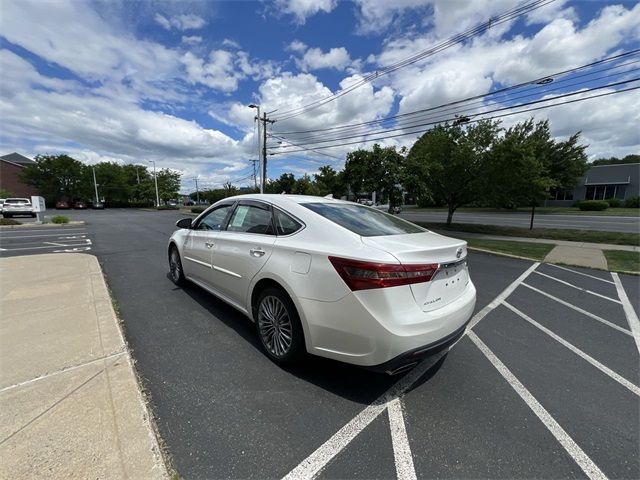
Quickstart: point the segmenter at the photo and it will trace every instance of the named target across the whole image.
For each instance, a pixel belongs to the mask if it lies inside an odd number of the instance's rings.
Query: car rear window
[[[7,199],[6,198],[5,203],[30,203],[30,200],[22,198],[13,198],[11,199]]]
[[[394,216],[375,209],[356,204],[340,203],[307,203],[301,205],[312,211],[357,234],[364,236],[378,236],[408,234],[425,232],[423,228]]]

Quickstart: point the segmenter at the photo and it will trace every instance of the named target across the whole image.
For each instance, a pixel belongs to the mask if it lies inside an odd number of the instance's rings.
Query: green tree
[[[314,181],[318,196],[325,196],[331,193],[334,198],[340,198],[346,194],[346,188],[344,182],[344,174],[342,171],[338,172],[329,165],[327,165],[320,167],[318,173],[314,174]]]
[[[446,124],[437,126],[420,137],[410,150],[406,162],[404,180],[405,188],[420,201],[427,199],[443,203],[448,206],[447,225],[451,224],[454,213],[459,207],[482,198],[487,184],[483,181],[484,171],[488,156],[500,130],[499,122],[481,121],[468,127]]]
[[[39,155],[35,157],[35,163],[25,167],[20,175],[21,181],[36,188],[48,202],[54,202],[61,198],[86,198],[90,197],[94,182],[89,182],[86,173],[86,166],[77,160],[65,154],[59,155]]]
[[[4,189],[0,189],[0,198],[9,198],[14,197],[14,195],[13,193],[9,191]]]
[[[532,118],[508,129],[502,138],[497,141],[492,150],[485,174],[485,178],[489,179],[494,186],[489,192],[494,204],[501,206],[511,204],[531,206],[530,228],[532,230],[536,206],[545,201],[551,188],[566,190],[572,189],[587,167],[586,147],[578,144],[580,132],[573,135],[566,141],[555,141],[551,136],[548,121],[534,122]]]
[[[177,198],[179,194],[181,173],[167,168],[157,171],[158,192],[161,200],[165,202]],[[152,178],[150,183],[153,183]],[[153,185],[154,189],[155,185]]]
[[[278,194],[283,193],[292,194],[295,188],[296,182],[295,176],[291,173],[284,173],[277,179],[267,183],[265,193],[276,193]]]
[[[293,193],[301,195],[319,195],[319,190],[316,185],[308,174],[304,174],[303,176],[297,179],[293,189]]]

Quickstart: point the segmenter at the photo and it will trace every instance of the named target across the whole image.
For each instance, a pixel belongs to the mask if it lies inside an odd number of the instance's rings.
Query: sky
[[[479,35],[367,83],[328,103],[286,120],[284,113],[348,88],[368,76],[524,3],[520,0],[288,0],[258,1],[0,0],[0,154],[16,151],[29,156],[65,153],[88,164],[104,161],[143,164],[154,160],[158,168],[172,168],[183,173],[183,192],[192,191],[197,177],[201,188],[216,188],[229,181],[239,186],[252,184],[253,163],[259,152],[254,109],[247,106],[256,103],[276,122],[267,128],[270,133],[313,130],[374,120],[492,92],[499,88],[534,79],[640,47],[640,3],[636,1],[579,1],[557,0],[517,19],[483,30]],[[536,119],[549,119],[553,136],[561,140],[580,130],[590,159],[640,153],[640,89],[503,119],[505,126],[534,115]],[[347,152],[373,144],[356,142],[348,146],[286,154],[287,142],[269,151],[268,178],[275,178],[284,172],[313,174],[323,164],[341,169]],[[415,134],[381,140],[382,145],[410,146],[419,136]],[[562,92],[578,91],[586,85],[577,85]]]

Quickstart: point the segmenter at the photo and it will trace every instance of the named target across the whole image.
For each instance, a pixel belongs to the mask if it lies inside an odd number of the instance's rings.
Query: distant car
[[[295,362],[306,352],[394,374],[407,370],[424,358],[451,345],[462,336],[475,307],[476,291],[468,273],[466,242],[443,236],[384,212],[355,203],[318,197],[295,195],[255,195],[226,197],[195,218],[185,218],[177,222],[178,229],[169,239],[168,254],[171,281],[182,286],[188,280],[220,298],[254,320],[259,340],[269,358],[280,364]]]
[[[57,209],[69,209],[70,207],[69,203],[68,202],[64,200],[59,200],[61,201],[56,202],[55,207]]]
[[[87,209],[87,204],[82,201],[76,201],[74,204],[73,208],[76,209]]]
[[[6,198],[3,204],[2,212],[3,218],[9,218],[15,216],[27,216],[36,217],[36,213],[33,212],[33,208],[31,203],[29,199],[25,198]]]
[[[195,204],[196,203],[192,200],[187,200],[182,204],[185,206],[194,206]]]
[[[167,201],[167,205],[173,207],[177,206],[177,202],[173,201],[169,201],[168,203]]]
[[[103,209],[105,208],[104,203],[100,202],[94,202],[91,207],[93,209]]]

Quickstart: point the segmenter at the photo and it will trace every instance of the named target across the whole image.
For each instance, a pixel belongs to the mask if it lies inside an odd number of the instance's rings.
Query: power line
[[[483,120],[492,120],[518,114],[550,108],[562,105],[575,103],[601,97],[609,96],[640,89],[640,86],[616,90],[586,97],[564,101],[553,104],[529,108],[521,110],[473,119],[471,119],[466,123],[474,123]],[[391,135],[383,136],[375,138],[337,144],[313,147],[317,149],[334,148],[388,139],[395,138],[423,133],[431,129],[429,128],[423,128],[415,131]],[[562,95],[549,99],[545,99],[514,107],[508,107],[486,112],[483,114],[498,112],[510,109],[549,101],[558,98],[563,98],[572,95],[576,95],[603,88],[609,87],[610,85],[599,87],[570,94]],[[294,153],[308,151],[307,147],[299,150],[291,150],[283,152],[274,152],[273,155]],[[617,83],[624,84],[640,80],[636,78],[631,80]],[[436,123],[426,124],[424,126],[436,124],[441,122],[434,122]],[[451,118],[449,121],[456,120]]]
[[[625,57],[634,56],[640,54],[640,49],[636,49],[612,56],[580,66],[546,75],[538,78],[503,88],[490,92],[443,104],[436,106],[374,120],[332,127],[318,129],[280,132],[273,132],[282,135],[292,135],[308,133],[325,132],[369,125],[374,125],[400,118],[404,118],[419,114],[438,110],[446,107],[458,105],[474,100],[481,99],[500,94],[528,86],[536,89],[548,84],[547,80],[563,76],[598,65],[614,62]],[[627,64],[619,64],[613,67],[608,67],[604,69],[617,68]],[[554,85],[567,80],[553,81]]]
[[[280,117],[275,119],[280,122],[303,114],[335,100],[368,83],[383,76],[410,65],[465,41],[503,23],[516,19],[533,11],[556,1],[557,0],[535,0],[526,4],[503,13],[471,28],[462,33],[454,35],[430,48],[417,53],[388,66],[384,67],[364,76],[361,80],[334,94],[299,107],[293,108],[280,113]]]
[[[317,135],[313,135],[295,139],[303,145],[312,145],[316,143],[324,143],[341,140],[360,137],[365,137],[381,133],[400,130],[424,125],[424,122],[438,123],[457,116],[461,118],[473,116],[472,111],[488,105],[481,100],[460,107],[456,110],[452,111],[455,107],[450,107],[432,114],[403,120],[392,126],[394,127],[375,131],[369,130],[362,130],[363,127],[337,132],[333,134]],[[599,80],[607,79],[613,77],[619,77],[619,73],[609,75],[604,75],[593,79],[580,81],[548,89],[545,93],[549,93],[554,91],[561,87],[565,88],[579,86]],[[538,92],[525,94],[510,98],[511,101],[520,100],[533,97],[538,95]],[[628,74],[639,71],[640,68],[629,70],[624,72]],[[510,108],[514,108],[528,103],[511,105]],[[283,148],[290,148],[285,145]]]

